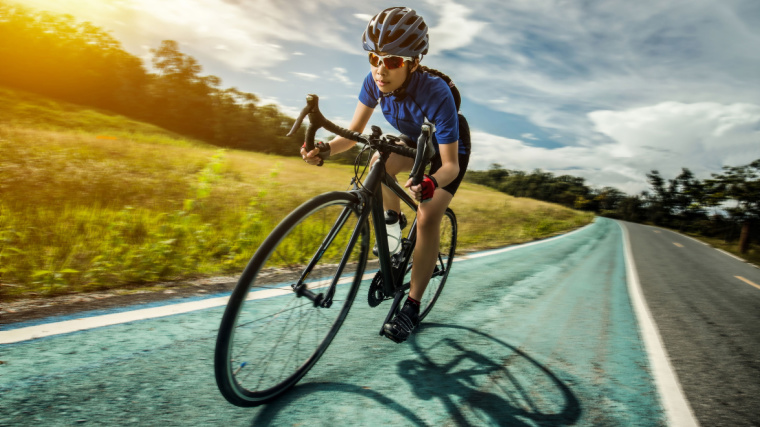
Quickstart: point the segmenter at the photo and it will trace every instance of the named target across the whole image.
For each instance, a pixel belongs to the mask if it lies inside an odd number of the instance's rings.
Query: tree
[[[119,42],[106,32],[88,22],[78,22],[70,15],[56,15],[44,12],[39,12],[14,4],[0,3],[0,57],[2,61],[0,68],[0,85],[6,86],[70,102],[102,108],[121,113],[133,112],[142,91],[146,76],[141,60],[123,50]]]
[[[644,195],[646,199],[646,209],[648,214],[648,218],[653,224],[662,225],[669,223],[671,212],[671,200],[670,193],[665,184],[665,180],[657,170],[652,170],[650,173],[646,174],[647,180],[652,188],[652,192],[645,192]]]
[[[707,203],[705,195],[704,183],[694,177],[693,173],[687,168],[682,168],[682,172],[674,179],[669,181],[669,192],[671,203],[671,210],[670,214],[679,221],[679,229],[687,228],[697,220],[705,218]]]
[[[708,182],[713,200],[725,199],[734,201],[735,205],[725,209],[736,223],[741,224],[741,231],[738,250],[742,253],[746,253],[748,249],[753,225],[760,217],[760,158],[747,165],[735,167],[723,166],[724,174],[712,174],[713,179]]]
[[[619,205],[626,195],[618,189],[608,186],[602,188],[602,189],[594,192],[594,201],[599,211],[614,211]]]
[[[202,67],[196,59],[182,52],[178,43],[171,40],[162,41],[158,48],[151,50],[154,73],[147,73],[141,59],[124,51],[119,42],[106,31],[87,22],[78,22],[72,15],[56,15],[0,1],[0,85],[70,102],[112,111],[160,126],[180,134],[196,138],[216,145],[296,156],[305,131],[301,130],[293,137],[284,137],[295,120],[284,115],[274,106],[258,106],[259,97],[233,89],[221,89],[221,78],[201,75]]]

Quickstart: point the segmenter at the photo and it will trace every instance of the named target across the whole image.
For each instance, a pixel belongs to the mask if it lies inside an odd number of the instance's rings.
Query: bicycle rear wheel
[[[218,387],[228,401],[239,406],[255,406],[272,400],[298,382],[319,359],[335,336],[347,315],[361,281],[368,254],[369,234],[366,222],[357,228],[360,219],[356,197],[348,193],[333,192],[321,195],[299,206],[277,226],[258,249],[247,266],[230,298],[219,329],[215,352],[215,371]],[[295,290],[294,286],[303,282],[310,293],[328,298],[333,281],[337,282],[331,304],[316,303]]]
[[[456,248],[457,232],[457,221],[453,211],[448,207],[441,221],[440,234],[439,251],[434,271],[421,300],[420,311],[420,322],[426,317],[438,299],[442,291],[452,265]],[[412,257],[403,283],[409,283],[411,279],[411,267],[414,261]]]

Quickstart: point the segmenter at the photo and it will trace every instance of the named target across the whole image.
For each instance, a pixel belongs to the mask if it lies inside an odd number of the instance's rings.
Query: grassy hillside
[[[321,168],[310,167],[298,159],[240,151],[224,150],[182,138],[167,131],[123,117],[0,88],[0,273],[0,298],[77,292],[191,277],[239,273],[259,243],[285,214],[309,197],[326,191],[347,189],[354,168],[330,163]],[[460,251],[489,248],[541,238],[584,225],[593,219],[592,215],[528,199],[518,199],[480,186],[464,183],[452,205],[460,221]]]

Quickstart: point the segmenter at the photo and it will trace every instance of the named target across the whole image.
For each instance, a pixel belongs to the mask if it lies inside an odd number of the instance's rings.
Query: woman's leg
[[[420,204],[417,213],[417,240],[414,252],[414,261],[412,267],[411,282],[409,296],[415,300],[420,301],[435,268],[439,250],[440,232],[440,227],[443,216],[453,197],[451,193],[442,189],[437,189],[434,194],[432,200]]]
[[[410,171],[414,163],[413,159],[395,154],[391,154],[386,162],[386,173],[394,177],[399,173],[403,171]],[[400,200],[398,196],[386,186],[382,184],[383,200],[383,204],[384,210],[393,210],[397,212],[401,210]],[[372,160],[372,166],[377,160],[379,155],[376,153]]]

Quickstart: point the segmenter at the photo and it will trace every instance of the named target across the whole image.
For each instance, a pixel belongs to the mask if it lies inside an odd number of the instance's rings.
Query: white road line
[[[168,316],[225,305],[229,297],[220,297],[196,301],[130,311],[77,319],[26,327],[0,332],[0,344],[7,344],[55,335],[68,333],[100,327],[113,325],[146,319]]]
[[[742,258],[728,252],[724,250],[714,247],[714,249],[737,260],[748,264],[757,268],[760,268],[750,263],[746,260]],[[710,244],[687,235],[682,234],[672,230],[666,230],[679,236],[689,239],[706,246],[712,247],[712,245]]]
[[[689,239],[706,246],[711,246],[710,244],[699,240],[693,237],[683,234],[680,233],[673,230],[665,229],[661,229],[674,234],[675,234],[681,237]],[[652,230],[656,233],[660,234],[661,232],[660,230],[656,229]],[[646,225],[646,226],[651,228],[655,228],[655,226],[650,226]]]
[[[20,328],[7,331],[0,331],[0,344],[7,344],[74,332],[135,321],[157,318],[227,305],[229,297],[225,296],[197,301],[164,305],[162,306],[123,312],[75,319]],[[499,254],[513,250],[539,244],[545,243],[574,234],[593,224],[592,223],[577,230],[547,239],[519,245],[510,246],[506,248],[476,253],[454,258],[455,262]],[[267,298],[291,292],[289,288],[252,292],[247,300]],[[312,289],[330,285],[326,280],[309,286]],[[374,278],[375,272],[365,274],[361,280],[368,280]],[[338,283],[346,283],[350,278]]]
[[[7,331],[0,331],[0,344],[8,344],[56,335],[69,333],[130,322],[157,318],[223,306],[227,304],[230,297],[226,296],[189,302],[172,304],[149,308],[97,316],[81,318],[20,328]],[[253,292],[248,296],[246,300],[254,300],[275,297],[293,292],[290,288],[284,287]],[[321,281],[310,285],[309,290],[329,286],[329,281]],[[363,276],[363,280],[371,279],[375,273],[368,273]],[[351,280],[347,279],[339,282],[341,284]]]
[[[693,240],[693,241],[701,244],[707,246],[711,246],[710,244],[692,237],[690,236],[674,232],[674,233],[686,238],[689,239]]]
[[[742,262],[746,263],[747,261],[726,251],[721,249],[715,248],[718,251],[735,259]]]
[[[648,354],[653,376],[667,417],[669,426],[695,426],[699,425],[681,387],[674,369],[668,356],[654,319],[646,303],[639,280],[630,244],[629,232],[626,226],[618,222],[623,231],[625,250],[626,266],[628,281],[628,289],[640,327],[643,340]]]

